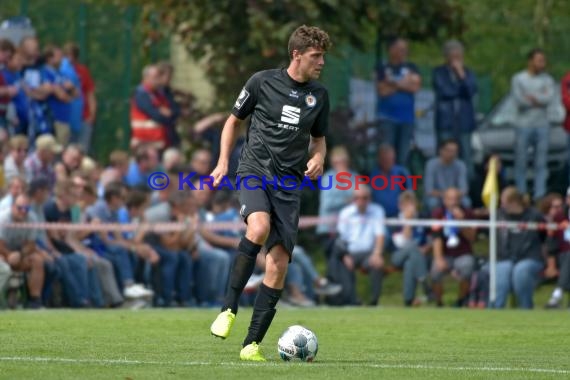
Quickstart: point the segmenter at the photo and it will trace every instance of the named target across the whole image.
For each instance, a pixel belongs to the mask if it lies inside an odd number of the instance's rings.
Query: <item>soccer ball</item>
[[[296,325],[288,327],[278,340],[278,351],[281,358],[285,361],[299,360],[307,362],[312,362],[316,357],[318,349],[318,343],[316,335],[310,330],[302,326]]]

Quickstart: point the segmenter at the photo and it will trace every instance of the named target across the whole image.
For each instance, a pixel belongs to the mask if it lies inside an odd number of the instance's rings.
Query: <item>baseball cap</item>
[[[36,140],[35,145],[36,145],[36,149],[40,149],[43,150],[48,149],[52,151],[54,153],[60,153],[63,149],[63,147],[59,144],[58,144],[53,135],[48,134],[44,134],[39,136]]]

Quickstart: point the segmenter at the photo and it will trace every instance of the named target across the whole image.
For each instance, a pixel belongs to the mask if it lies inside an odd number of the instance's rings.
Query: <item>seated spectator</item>
[[[175,148],[169,148],[164,151],[162,158],[162,169],[166,171],[177,171],[174,169],[183,164],[184,159],[179,149]]]
[[[26,172],[24,164],[29,147],[28,138],[23,135],[16,135],[11,137],[9,142],[10,152],[4,161],[4,175],[5,181],[10,181],[11,178],[16,177],[26,177]]]
[[[395,176],[400,177],[404,177],[408,180],[403,183],[406,190],[412,190],[411,180],[406,178],[410,175],[409,171],[404,167],[396,165],[396,157],[394,148],[386,144],[379,146],[377,166],[370,174],[371,177],[380,176],[385,176],[388,181]],[[404,192],[399,186],[391,186],[389,182],[384,190],[376,190],[372,189],[372,200],[383,207],[388,218],[393,218],[397,216],[399,211],[399,206],[398,201],[400,194]],[[377,186],[382,187],[384,182],[380,180],[376,182]]]
[[[469,227],[458,228],[453,226],[440,228],[434,225],[433,242],[433,264],[431,270],[432,287],[436,302],[438,306],[443,306],[443,286],[442,281],[445,274],[450,273],[459,283],[459,292],[456,306],[461,307],[467,304],[470,287],[470,279],[474,270],[475,262],[472,245],[476,237],[476,229]],[[446,190],[443,195],[443,206],[434,210],[432,214],[433,218],[447,221],[473,219],[473,214],[471,210],[461,205],[461,190],[452,187]]]
[[[381,206],[371,202],[371,189],[367,186],[360,186],[354,193],[353,203],[342,209],[339,215],[337,227],[339,237],[335,243],[329,266],[330,278],[337,283],[341,284],[342,290],[338,297],[338,301],[332,301],[333,303],[350,304],[355,305],[360,303],[357,296],[355,270],[361,268],[367,271],[370,276],[371,284],[371,305],[377,305],[380,298],[384,264],[383,255],[385,232],[385,215]]]
[[[56,181],[66,180],[70,178],[73,172],[77,171],[80,167],[84,155],[82,149],[79,145],[73,144],[69,144],[64,150],[62,154],[61,160],[55,164],[54,168],[56,175]]]
[[[101,257],[93,250],[89,248],[83,243],[80,231],[57,230],[50,230],[48,233],[53,245],[62,253],[78,253],[86,257],[89,268],[95,268],[95,270],[88,272],[89,277],[88,281],[90,290],[90,297],[95,306],[103,307],[104,306],[117,307],[123,304],[124,300],[117,284],[113,268],[111,262]],[[80,222],[80,220],[72,221],[71,207],[78,202],[69,180],[64,180],[56,183],[54,191],[54,195],[44,206],[44,214],[47,222],[58,222],[65,223]]]
[[[134,159],[130,162],[128,171],[125,180],[126,184],[130,187],[135,187],[143,185],[148,187],[148,176],[158,169],[160,163],[159,160],[159,154],[157,149],[149,145],[140,145],[136,150]]]
[[[48,235],[48,231],[43,229],[39,229],[36,242],[39,248],[46,252],[49,258],[48,262],[54,266],[52,277],[54,278],[49,279],[46,272],[46,285],[44,288],[44,300],[49,297],[50,289],[45,288],[51,285],[51,281],[59,280],[62,285],[63,291],[67,305],[71,307],[86,307],[90,305],[102,305],[102,299],[92,301],[91,303],[89,289],[89,270],[94,271],[94,268],[88,268],[87,259],[83,256],[74,252],[64,245],[62,252],[55,247]],[[33,179],[30,183],[28,193],[30,200],[30,212],[38,223],[46,223],[43,206],[49,198],[51,189],[49,181],[43,177],[39,177]]]
[[[38,136],[35,142],[35,151],[27,157],[24,163],[27,181],[29,182],[34,178],[41,176],[45,177],[49,182],[50,191],[55,185],[56,179],[54,165],[56,155],[62,152],[62,146],[58,144],[54,137],[48,134]]]
[[[7,209],[12,205],[13,201],[17,196],[25,193],[26,191],[27,185],[24,178],[20,177],[12,177],[8,184],[8,192],[0,201],[0,210]]]
[[[17,272],[25,272],[28,291],[28,308],[37,309],[42,307],[42,291],[44,284],[45,272],[44,267],[45,259],[35,243],[38,235],[38,230],[33,228],[16,228],[3,226],[4,224],[13,223],[35,223],[35,221],[29,212],[30,208],[30,200],[26,194],[20,194],[15,199],[11,207],[5,208],[0,211],[0,254],[9,265],[12,271]]]
[[[128,299],[144,298],[153,296],[153,292],[145,288],[140,284],[135,283],[134,278],[135,269],[131,255],[131,250],[132,246],[131,242],[125,239],[119,231],[103,231],[97,234],[101,243],[99,246],[102,256],[112,262],[118,277],[117,279],[120,289],[123,289],[123,295]],[[106,187],[103,201],[99,200],[93,205],[87,208],[86,213],[87,221],[93,223],[119,223],[118,216],[118,210],[123,207],[126,190],[123,184],[119,183],[111,183]],[[155,255],[154,257],[142,257],[142,259],[149,259],[156,263],[159,258]]]
[[[563,230],[559,229],[555,231],[548,231],[548,247],[547,266],[544,275],[547,278],[557,278],[556,285],[545,307],[548,309],[553,309],[560,308],[564,296],[564,292],[570,292],[570,226]],[[568,210],[570,206],[570,188],[568,188],[566,198],[566,208],[562,197],[558,194],[552,194],[546,197],[547,209],[543,210],[548,222],[557,223],[568,223],[570,216]]]
[[[329,156],[331,168],[323,174],[321,186],[324,189],[319,192],[319,218],[326,218],[337,217],[341,209],[350,204],[352,200],[354,190],[352,186],[346,190],[339,190],[336,186],[340,184],[336,179],[337,174],[345,172],[350,174],[353,178],[358,174],[350,168],[350,158],[346,147],[342,146],[337,146],[332,149]],[[336,221],[332,220],[331,222],[321,223],[317,227],[316,232],[320,239],[325,250],[325,255],[328,260],[332,251],[333,244],[337,236],[336,225]]]
[[[455,188],[459,190],[461,198],[461,205],[467,208],[471,208],[471,202],[468,196],[469,195],[468,180],[466,166],[461,160],[457,158],[459,146],[455,140],[445,140],[439,148],[439,156],[431,159],[427,162],[424,177],[424,182],[427,208],[430,212],[442,206],[442,198],[445,191],[450,188]]]
[[[144,222],[151,223],[159,223],[178,222],[187,223],[189,227],[182,231],[157,232],[141,229],[137,234],[134,240],[135,244],[147,243],[157,252],[160,258],[158,265],[159,283],[155,285],[155,305],[162,307],[170,307],[176,303],[183,306],[191,306],[195,303],[192,297],[191,289],[193,282],[193,265],[192,256],[197,254],[196,243],[197,215],[192,211],[195,207],[190,192],[175,191],[170,193],[169,201],[160,203],[147,209],[144,214]]]
[[[197,150],[192,154],[190,162],[191,171],[196,172],[197,177],[205,176],[209,176],[212,170],[212,156],[211,151],[207,149],[202,148]]]
[[[306,252],[304,248],[295,244],[292,255],[292,263],[298,267],[302,281],[302,290],[305,296],[309,299],[313,299],[317,296],[334,296],[338,294],[342,291],[342,286],[330,281],[325,277],[321,276],[317,271],[310,256]]]
[[[200,187],[199,180],[195,180],[193,184],[196,189],[192,191],[198,210],[200,225],[198,231],[197,241],[198,257],[197,263],[199,278],[197,289],[200,300],[204,303],[214,305],[222,302],[224,297],[230,270],[231,262],[230,252],[236,251],[240,241],[240,237],[231,237],[225,236],[218,231],[213,231],[205,227],[207,208],[210,202],[211,195],[211,191],[207,185]]]
[[[425,292],[429,294],[429,290],[427,284],[428,269],[427,256],[431,248],[431,242],[428,241],[428,236],[427,228],[422,226],[404,225],[394,229],[392,238],[396,250],[391,257],[392,264],[397,268],[403,270],[403,296],[405,306],[412,306],[416,300],[416,288],[419,283]],[[410,191],[405,191],[399,197],[399,219],[403,221],[419,218],[418,203],[415,194]]]
[[[545,268],[542,254],[547,233],[543,230],[519,229],[506,228],[497,232],[497,265],[496,269],[497,287],[497,297],[493,308],[504,308],[507,303],[508,297],[512,290],[515,294],[519,308],[526,309],[533,309],[533,299],[534,291],[540,279],[540,272]],[[529,223],[533,222],[544,223],[545,219],[538,211],[528,206],[522,194],[519,193],[515,187],[508,187],[501,193],[501,207],[498,212],[497,221]]]
[[[236,206],[236,200],[230,191],[216,190],[212,198],[211,212],[206,213],[205,220],[209,222],[220,222],[225,223],[230,222],[234,222],[241,225],[242,219],[239,213],[239,202]],[[243,234],[239,229],[229,229],[227,230],[215,230],[219,235],[228,237],[241,238]],[[238,251],[231,251],[234,253]]]

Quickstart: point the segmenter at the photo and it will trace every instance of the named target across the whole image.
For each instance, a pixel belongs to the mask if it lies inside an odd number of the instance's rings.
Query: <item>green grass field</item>
[[[218,311],[210,309],[76,311],[70,310],[8,311],[0,313],[0,379],[218,379],[291,378],[299,379],[368,378],[436,379],[541,378],[569,378],[570,316],[568,311],[543,311],[442,309],[428,308],[410,309],[382,307],[378,308],[299,309],[280,308],[262,347],[268,359],[267,363],[243,363],[239,361],[239,350],[252,309],[241,310],[231,335],[225,342],[209,336],[209,326]],[[276,342],[281,332],[291,324],[301,324],[315,331],[319,339],[319,351],[315,363],[285,363],[277,355]]]

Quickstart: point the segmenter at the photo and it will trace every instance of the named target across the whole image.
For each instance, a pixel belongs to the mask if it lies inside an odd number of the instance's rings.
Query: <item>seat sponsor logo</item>
[[[284,105],[282,109],[281,121],[286,123],[293,124],[299,124],[300,116],[300,112],[301,112],[300,108],[287,105]]]

